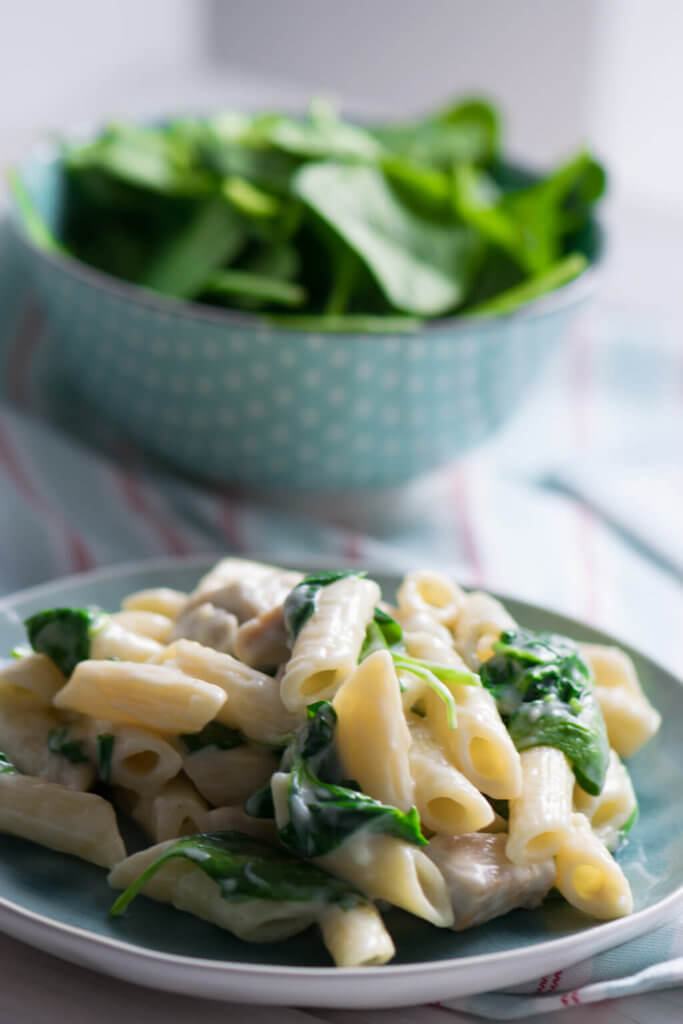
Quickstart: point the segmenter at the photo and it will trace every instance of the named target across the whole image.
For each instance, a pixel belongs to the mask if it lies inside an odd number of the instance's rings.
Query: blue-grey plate
[[[640,802],[641,816],[619,858],[634,890],[635,910],[629,918],[597,924],[559,900],[550,900],[538,911],[518,911],[462,934],[441,930],[397,910],[387,914],[387,922],[398,949],[395,960],[385,967],[343,971],[333,968],[314,928],[281,944],[250,945],[183,912],[140,898],[123,918],[111,919],[106,915],[113,898],[102,869],[7,835],[0,837],[0,929],[39,948],[109,974],[154,987],[236,1001],[351,1008],[408,1005],[504,987],[553,971],[646,932],[673,914],[683,900],[683,834],[671,824],[683,820],[683,788],[680,784],[680,723],[683,719],[683,687],[671,674],[629,647],[646,691],[664,717],[660,735],[629,763]],[[38,609],[58,605],[99,605],[115,609],[125,593],[158,584],[189,590],[213,559],[186,561],[143,562],[73,577],[28,590],[0,602],[0,657],[23,638],[22,619]],[[529,627],[556,631],[585,641],[620,642],[566,617],[505,597],[513,617]],[[396,577],[374,573],[388,595],[395,589]]]

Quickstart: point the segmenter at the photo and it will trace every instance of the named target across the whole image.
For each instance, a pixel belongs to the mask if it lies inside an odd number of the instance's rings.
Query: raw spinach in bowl
[[[315,331],[395,332],[416,330],[423,320],[465,314],[506,314],[581,274],[595,248],[590,210],[604,189],[604,172],[584,151],[543,178],[516,171],[501,160],[499,116],[493,105],[470,99],[412,121],[363,126],[339,118],[329,107],[315,102],[305,118],[276,113],[230,113],[151,126],[113,124],[91,142],[63,147],[60,218],[46,226],[18,176],[12,182],[25,229],[40,246],[59,250],[120,279],[172,297],[265,316],[282,326]]]

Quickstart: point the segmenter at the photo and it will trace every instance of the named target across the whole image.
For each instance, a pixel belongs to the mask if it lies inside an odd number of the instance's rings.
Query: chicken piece
[[[284,620],[284,609],[282,603],[268,611],[243,623],[237,630],[234,649],[234,655],[250,666],[257,668],[271,668],[289,660],[290,654]]]
[[[233,654],[238,628],[238,621],[235,615],[221,608],[216,607],[209,601],[185,611],[176,622],[171,640],[188,639],[224,653]]]
[[[506,856],[505,849],[508,837],[506,833],[488,834],[479,832],[455,836],[435,836],[424,851],[440,869],[449,888],[454,914],[453,929],[458,931],[484,922],[518,908],[533,908],[540,905],[555,881],[555,865],[552,858],[536,864],[524,866],[515,865]]]
[[[235,560],[227,560],[215,568],[189,597],[185,611],[208,602],[235,615],[240,624],[262,614],[283,603],[288,594],[302,579],[302,573]]]

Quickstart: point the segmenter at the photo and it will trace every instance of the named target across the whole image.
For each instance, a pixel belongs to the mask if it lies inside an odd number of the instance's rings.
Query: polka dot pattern
[[[142,301],[132,292],[110,290],[105,279],[79,276],[70,267],[30,256],[39,291],[60,338],[65,362],[82,391],[138,444],[185,471],[213,481],[330,490],[356,486],[389,486],[429,471],[486,439],[511,413],[566,330],[574,307],[556,307],[534,316],[456,326],[440,323],[412,336],[327,335],[283,330],[178,305]]]

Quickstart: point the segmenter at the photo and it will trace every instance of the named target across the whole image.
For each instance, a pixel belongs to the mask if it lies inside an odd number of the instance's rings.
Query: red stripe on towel
[[[561,970],[556,972],[553,976],[552,981],[549,987],[549,992],[554,992],[557,988],[561,978],[563,971]]]
[[[221,499],[219,513],[219,528],[229,544],[232,550],[241,553],[247,552],[248,548],[242,529],[239,504],[231,498],[226,496]]]
[[[451,490],[456,526],[465,561],[469,567],[470,577],[469,582],[475,587],[484,587],[484,581],[483,565],[480,555],[479,548],[469,504],[469,487],[465,467],[459,463],[453,467],[451,474]]]
[[[57,520],[59,527],[63,531],[69,558],[69,564],[77,572],[82,572],[92,567],[95,562],[84,540],[77,531],[64,522],[61,516],[55,513],[46,499],[35,487],[22,465],[16,452],[12,447],[0,420],[0,460],[4,466],[9,477],[18,489],[30,503],[34,505],[49,522]]]
[[[130,509],[140,520],[144,522],[156,533],[169,554],[178,555],[186,555],[190,549],[188,544],[183,536],[174,525],[162,517],[149,501],[144,489],[132,473],[126,470],[120,469],[116,471],[122,493]]]
[[[29,301],[23,307],[13,344],[9,354],[7,368],[7,393],[11,402],[22,408],[31,408],[31,370],[38,344],[42,337],[43,317],[37,306]]]

